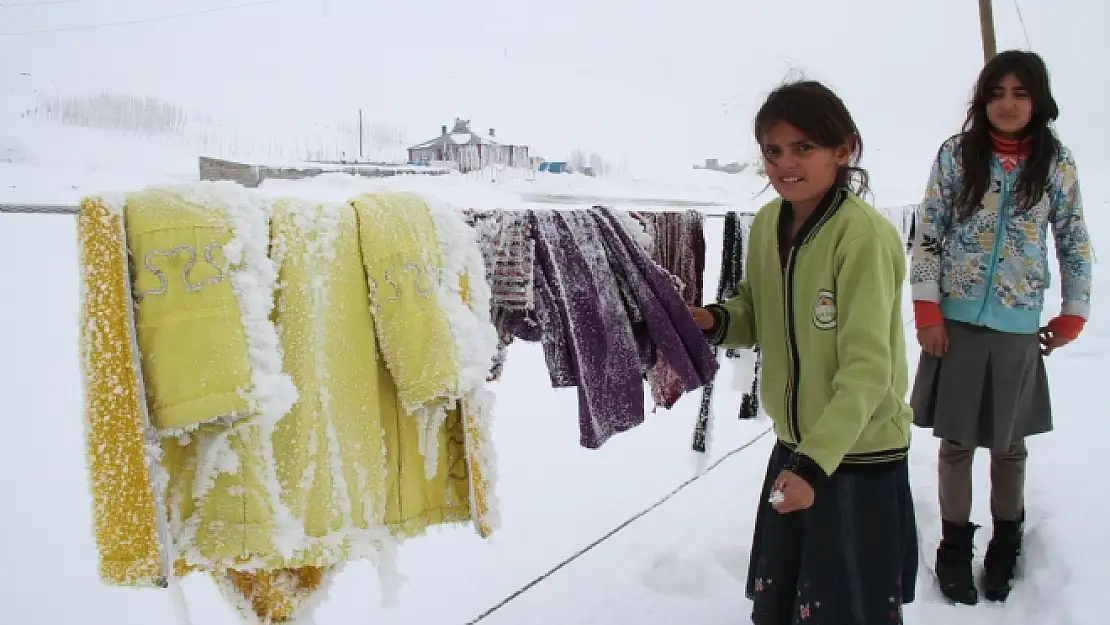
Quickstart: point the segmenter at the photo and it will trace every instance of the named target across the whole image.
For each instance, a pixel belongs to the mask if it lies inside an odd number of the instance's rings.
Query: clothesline
[[[32,214],[55,215],[78,215],[80,208],[76,205],[54,204],[0,204],[0,214]],[[702,213],[705,218],[724,218],[727,213]]]
[[[37,204],[0,204],[0,213],[23,214],[56,214],[75,215],[79,213],[79,207],[75,205]]]

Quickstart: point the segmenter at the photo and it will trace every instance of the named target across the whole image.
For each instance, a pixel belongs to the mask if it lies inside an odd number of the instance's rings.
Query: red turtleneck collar
[[[1006,173],[1011,173],[1030,152],[1030,141],[1028,137],[1020,140],[1003,138],[992,132],[991,134],[993,151],[997,154]]]

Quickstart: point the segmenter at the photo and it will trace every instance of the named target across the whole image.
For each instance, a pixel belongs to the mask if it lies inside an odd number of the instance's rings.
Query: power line
[[[220,12],[256,7],[284,2],[289,0],[256,0],[256,1],[203,9],[142,19],[125,20],[96,24],[92,24],[68,27],[22,31],[0,32],[0,37],[11,37],[68,32],[101,28],[146,24],[185,18]],[[64,0],[52,0],[58,2]]]
[[[7,8],[32,8],[42,6],[46,6],[66,4],[84,1],[82,0],[40,0],[38,1],[26,2],[4,3],[0,4],[0,9]]]
[[[1027,48],[1031,50],[1032,48],[1029,36],[1020,6],[1019,0],[1013,0],[1013,3],[1016,10],[1020,25],[1022,29],[1026,42]]]

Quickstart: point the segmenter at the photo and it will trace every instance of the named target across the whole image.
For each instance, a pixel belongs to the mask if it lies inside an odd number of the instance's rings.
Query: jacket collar
[[[842,187],[834,186],[823,196],[818,205],[799,230],[793,241],[789,242],[791,247],[799,247],[813,238],[822,226],[832,217],[847,198],[847,191]],[[788,201],[782,200],[779,216],[778,229],[780,242],[786,243],[786,237],[792,222],[794,213],[792,204]]]

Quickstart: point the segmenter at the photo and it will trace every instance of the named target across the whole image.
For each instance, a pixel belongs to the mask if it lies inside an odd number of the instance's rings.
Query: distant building
[[[719,160],[714,158],[705,159],[705,165],[693,165],[694,169],[700,169],[723,172],[733,174],[742,172],[748,168],[749,163],[744,163],[732,162],[723,166],[719,164]]]
[[[491,165],[504,165],[514,167],[530,168],[533,162],[529,154],[529,147],[501,142],[496,136],[495,129],[490,128],[488,135],[481,135],[471,130],[470,121],[457,118],[449,133],[447,125],[441,126],[440,136],[408,148],[408,159],[410,164],[419,165],[436,165],[444,163],[454,163],[460,172],[478,169]]]

